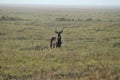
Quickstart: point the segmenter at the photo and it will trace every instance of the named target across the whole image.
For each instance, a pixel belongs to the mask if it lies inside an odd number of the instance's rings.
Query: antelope
[[[50,40],[50,48],[55,48],[56,46],[56,37],[52,37]]]
[[[58,35],[56,39],[56,37],[52,37],[50,40],[50,48],[58,48],[56,47],[60,48],[62,43],[61,39],[62,39],[61,35],[63,31],[64,27],[63,28],[61,31],[58,31],[56,28],[55,33]]]

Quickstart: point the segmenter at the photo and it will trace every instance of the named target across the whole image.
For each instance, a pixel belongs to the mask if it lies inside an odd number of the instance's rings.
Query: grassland
[[[99,8],[90,9],[88,8],[55,8],[51,7],[49,8],[45,7],[45,8],[41,7],[37,8],[38,7],[30,7],[6,6],[0,6],[0,80],[120,80],[120,8],[112,8],[114,9],[106,8],[107,9]],[[62,29],[62,27],[65,27],[64,31],[62,35],[62,47],[60,48],[50,49],[49,47],[50,37],[54,35],[55,28]]]

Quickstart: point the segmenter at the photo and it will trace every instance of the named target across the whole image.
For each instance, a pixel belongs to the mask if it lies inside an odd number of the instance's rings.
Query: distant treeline
[[[90,18],[84,19],[80,19],[68,18],[57,18],[54,20],[59,21],[103,21],[100,19],[96,19]]]
[[[20,20],[24,20],[22,19],[17,17],[9,16],[0,16],[0,21],[4,20],[7,21],[13,21]]]

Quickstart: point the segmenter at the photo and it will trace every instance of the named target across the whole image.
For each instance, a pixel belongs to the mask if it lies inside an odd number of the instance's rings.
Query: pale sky
[[[0,3],[4,3],[5,5],[5,3],[10,4],[32,4],[47,5],[67,5],[82,6],[120,6],[120,0],[0,0]]]

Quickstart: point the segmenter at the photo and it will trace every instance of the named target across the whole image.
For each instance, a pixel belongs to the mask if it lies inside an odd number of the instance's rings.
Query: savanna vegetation
[[[43,7],[32,7],[4,6],[0,6],[0,80],[120,80],[120,8],[96,8],[92,9],[86,8],[57,8],[49,7],[51,8]],[[62,34],[62,44],[61,48],[50,49],[49,46],[51,36],[55,35],[55,29],[61,30],[64,26],[65,28]]]

